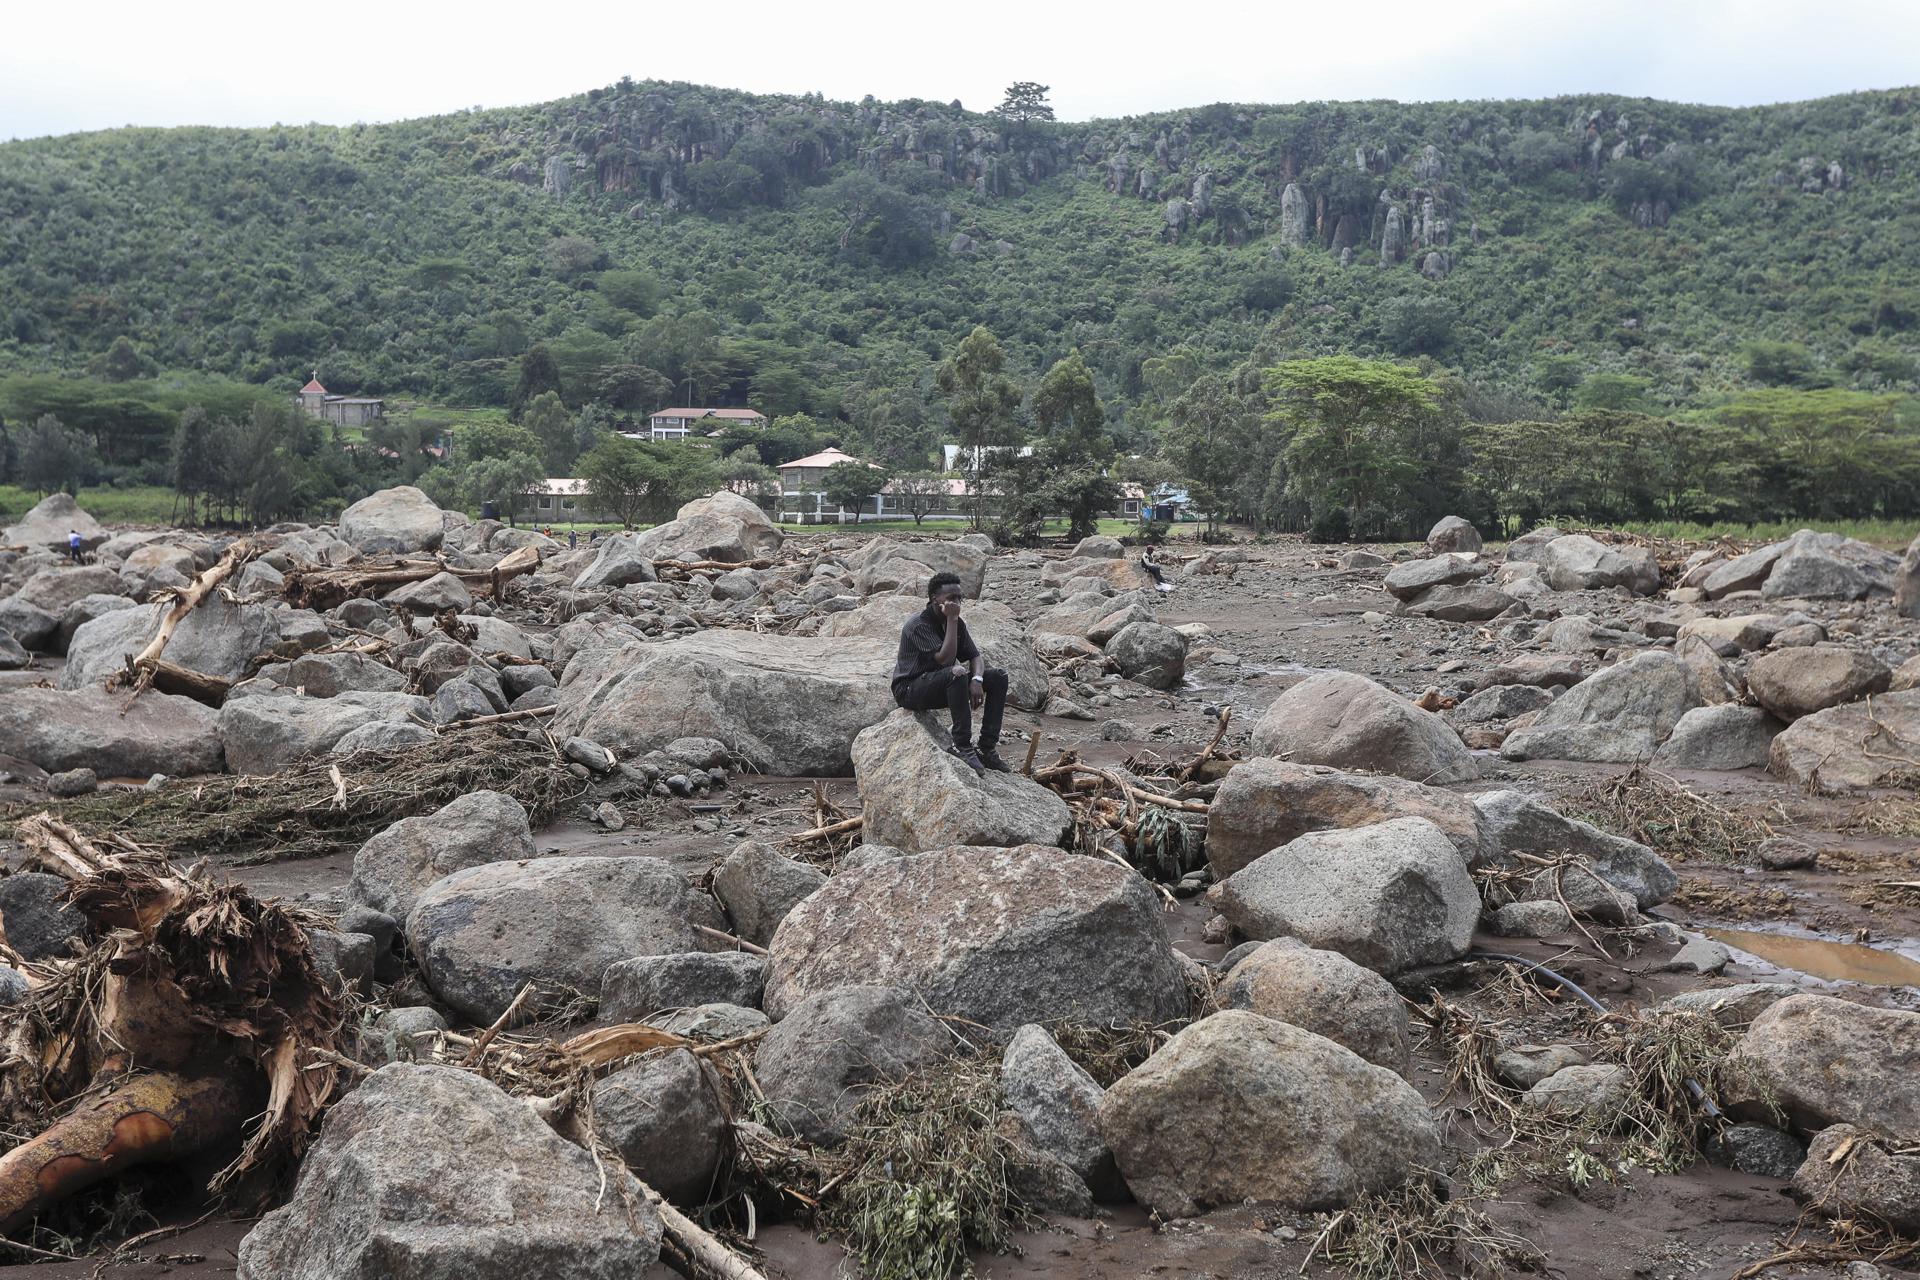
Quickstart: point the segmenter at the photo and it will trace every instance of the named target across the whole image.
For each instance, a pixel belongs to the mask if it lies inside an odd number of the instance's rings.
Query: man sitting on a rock
[[[959,578],[952,572],[938,572],[928,581],[928,607],[908,619],[903,627],[891,687],[898,706],[918,712],[946,706],[951,712],[954,753],[979,775],[988,770],[1011,771],[996,750],[1002,726],[1008,683],[1005,671],[987,668],[960,615],[963,596]],[[977,749],[972,734],[971,711],[985,706]]]

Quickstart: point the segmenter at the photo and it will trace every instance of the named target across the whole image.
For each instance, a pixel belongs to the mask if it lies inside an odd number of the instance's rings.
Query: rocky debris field
[[[1674,546],[1598,531],[1538,530],[1499,548],[1450,518],[1420,547],[1176,543],[1164,594],[1113,538],[1033,551],[895,529],[785,536],[750,502],[719,492],[652,529],[577,545],[447,512],[405,487],[357,502],[336,524],[230,535],[103,528],[58,496],[0,535],[1,1019],[9,1049],[0,1227],[46,1276],[233,1271],[244,1277],[819,1276],[1478,1275],[1914,1275],[1920,1251],[1920,559],[1809,530],[1770,546]],[[976,776],[951,753],[941,717],[895,710],[887,686],[896,638],[937,570],[961,577],[970,629],[1010,687],[1005,772]]]

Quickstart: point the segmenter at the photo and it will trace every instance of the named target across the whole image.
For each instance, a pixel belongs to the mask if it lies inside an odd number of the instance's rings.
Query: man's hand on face
[[[961,613],[961,601],[956,597],[944,599],[940,605],[940,613],[945,620],[950,621],[958,619]]]

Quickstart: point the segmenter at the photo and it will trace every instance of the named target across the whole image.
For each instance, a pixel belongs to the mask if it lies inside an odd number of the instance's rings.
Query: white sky
[[[1048,83],[1060,118],[1077,120],[1232,101],[1500,98],[1603,92],[1735,105],[1804,99],[1853,90],[1920,84],[1920,0],[1359,0],[1355,3],[1119,0],[1103,3],[985,0],[960,5],[862,0],[567,0],[422,4],[409,0],[327,0],[302,6],[234,0],[5,0],[0,5],[0,139],[122,126],[380,121],[558,98],[630,76],[699,82],[763,92],[821,92],[834,99],[922,97],[986,110],[1016,78]]]

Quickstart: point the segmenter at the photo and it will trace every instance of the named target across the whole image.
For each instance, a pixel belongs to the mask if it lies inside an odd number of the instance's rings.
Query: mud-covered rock
[[[347,900],[372,908],[400,920],[406,920],[424,889],[453,872],[484,864],[531,859],[536,852],[525,807],[510,796],[490,789],[465,794],[432,813],[398,820],[366,841],[355,853]]]
[[[1290,938],[1265,942],[1234,966],[1215,993],[1222,1008],[1242,1009],[1300,1027],[1340,1044],[1370,1062],[1404,1075],[1410,1065],[1411,1029],[1404,1002],[1389,981],[1335,952],[1316,949]]]

